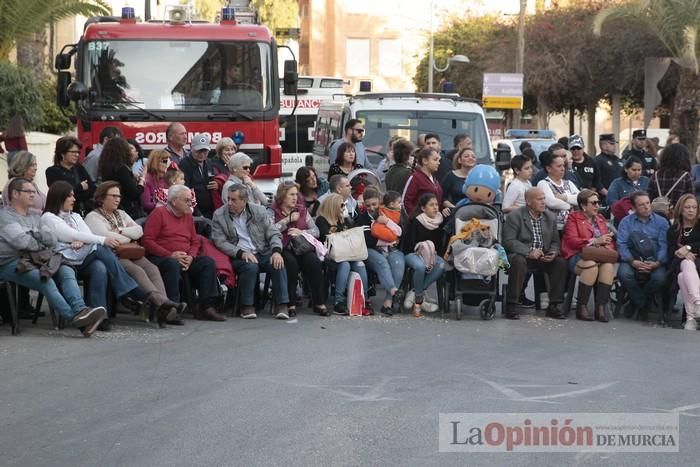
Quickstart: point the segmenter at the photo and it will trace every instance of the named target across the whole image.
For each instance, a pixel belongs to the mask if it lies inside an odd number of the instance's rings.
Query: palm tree
[[[635,17],[642,20],[667,48],[674,60],[680,67],[680,76],[673,103],[671,117],[671,133],[678,134],[682,143],[687,145],[694,154],[699,142],[700,108],[700,61],[697,54],[700,48],[698,33],[700,29],[700,2],[696,0],[634,0],[627,3],[614,5],[599,11],[594,22],[594,33],[600,34],[604,23],[613,18]]]
[[[44,48],[46,41],[46,28],[51,22],[61,19],[78,15],[90,16],[110,14],[110,8],[104,0],[0,0],[0,60],[7,60],[10,52],[16,46],[27,40],[27,46],[24,51],[20,51],[18,62],[27,64],[38,63],[39,72],[34,70],[35,77],[40,78],[43,73],[44,61]],[[32,53],[37,54],[40,58],[30,58]],[[26,53],[27,48],[33,52]]]

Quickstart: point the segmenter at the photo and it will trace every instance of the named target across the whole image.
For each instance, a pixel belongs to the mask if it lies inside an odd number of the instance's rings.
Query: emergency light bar
[[[555,139],[555,132],[551,130],[538,129],[534,130],[524,129],[510,129],[505,132],[505,138],[508,139],[538,138],[543,139]]]

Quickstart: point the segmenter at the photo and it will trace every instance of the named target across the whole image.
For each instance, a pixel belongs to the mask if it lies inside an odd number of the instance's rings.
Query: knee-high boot
[[[599,282],[596,287],[595,300],[595,316],[596,320],[603,322],[608,322],[609,318],[608,313],[608,305],[610,297],[611,285],[605,284]]]
[[[579,282],[578,286],[578,290],[576,312],[576,318],[580,320],[589,321],[593,321],[593,317],[589,311],[587,307],[588,302],[592,291],[592,286],[583,284],[584,283]]]

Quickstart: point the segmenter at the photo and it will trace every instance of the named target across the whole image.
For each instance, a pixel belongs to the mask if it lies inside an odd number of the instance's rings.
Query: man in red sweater
[[[200,310],[198,314],[199,319],[217,321],[225,321],[225,317],[217,312],[213,302],[218,295],[215,261],[207,256],[199,256],[201,241],[195,230],[192,214],[192,194],[185,185],[172,185],[168,191],[168,201],[166,205],[154,209],[146,221],[142,242],[149,260],[159,268],[165,285],[168,298],[180,302],[180,278],[183,273],[188,274],[193,287],[198,291]]]

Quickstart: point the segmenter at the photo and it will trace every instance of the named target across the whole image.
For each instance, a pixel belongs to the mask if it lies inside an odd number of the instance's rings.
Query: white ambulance
[[[295,103],[295,97],[282,95],[280,105],[280,144],[282,148],[282,177],[286,179],[293,178],[298,168],[305,165],[306,157],[312,154],[315,124],[320,106],[323,101],[333,99],[333,95],[343,95],[343,87],[346,83],[342,78],[325,77],[300,76],[298,82],[297,107],[292,116]]]

